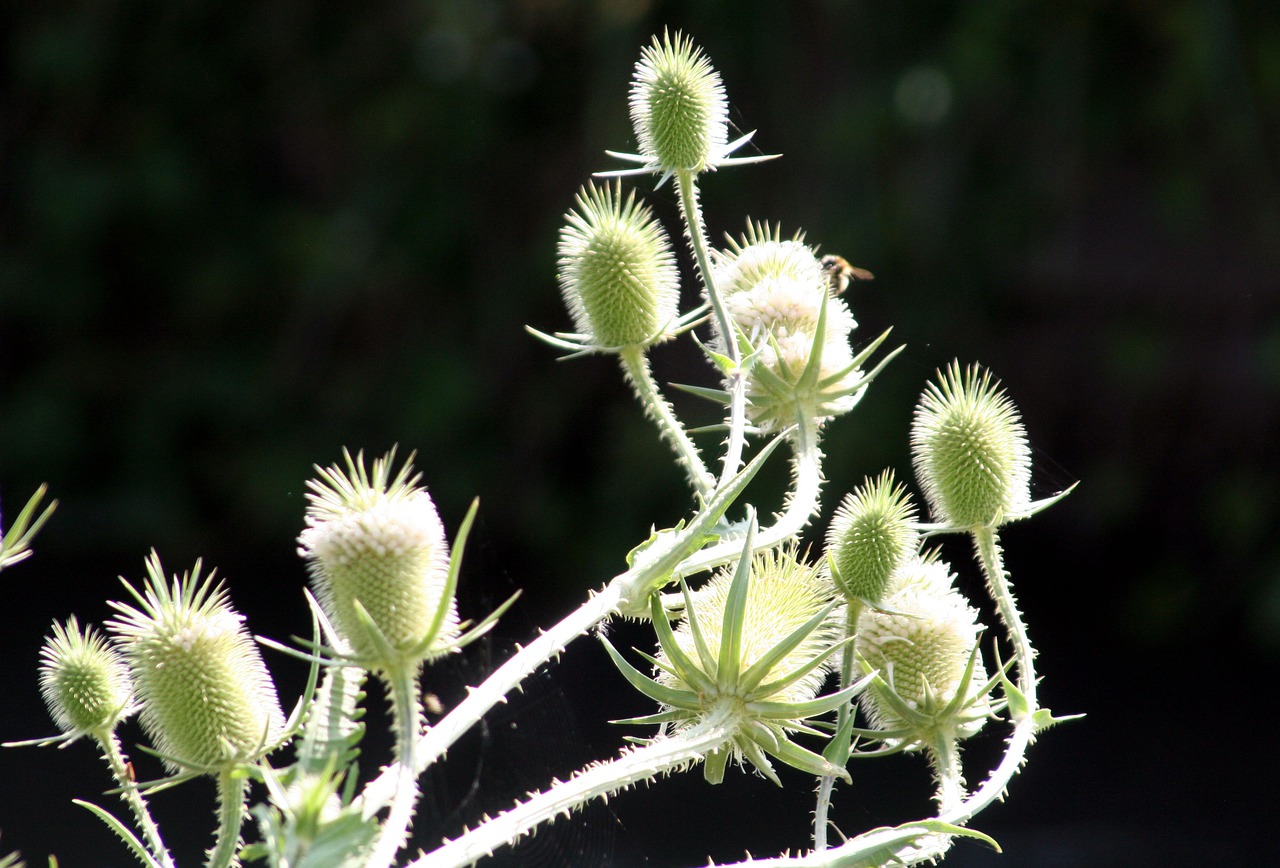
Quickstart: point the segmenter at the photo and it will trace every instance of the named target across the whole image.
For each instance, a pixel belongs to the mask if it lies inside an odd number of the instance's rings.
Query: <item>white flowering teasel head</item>
[[[880,674],[861,698],[863,709],[886,741],[908,746],[918,743],[933,744],[938,737],[954,740],[978,733],[993,710],[987,698],[992,686],[979,657],[978,642],[982,631],[977,612],[953,586],[953,578],[945,562],[916,558],[901,567],[894,578],[893,590],[884,600],[882,609],[864,608],[858,619],[855,648],[867,668]]]
[[[371,471],[365,468],[362,452],[354,460],[346,453],[346,467],[317,468],[317,477],[309,481],[307,526],[299,537],[299,553],[307,562],[316,596],[332,624],[351,649],[352,658],[372,671],[397,671],[454,649],[460,628],[450,577],[450,552],[443,525],[428,492],[418,484],[410,459],[393,476],[394,451],[373,461]]]
[[[577,194],[576,209],[567,212],[558,247],[559,285],[583,346],[600,350],[635,346],[646,347],[672,336],[678,318],[679,276],[669,240],[648,207],[637,201],[633,190],[624,197],[619,183],[608,186],[587,185]]]
[[[223,773],[240,764],[255,762],[274,748],[286,725],[273,683],[254,640],[243,626],[243,617],[231,607],[224,586],[215,583],[213,574],[202,580],[199,560],[192,571],[167,583],[158,556],[153,552],[146,563],[147,577],[141,592],[124,583],[138,604],[111,603],[119,615],[106,625],[128,663],[141,709],[141,722],[171,772]]]
[[[960,529],[995,527],[1030,510],[1030,450],[1018,409],[988,371],[974,364],[963,370],[956,361],[933,383],[928,384],[917,407],[911,431],[911,444],[916,475],[936,521]]]
[[[830,279],[813,249],[804,244],[801,234],[784,241],[779,228],[751,222],[741,240],[730,239],[727,248],[716,253],[716,285],[723,294],[730,321],[753,355],[747,379],[748,419],[763,432],[780,430],[805,419],[820,423],[852,409],[877,371],[865,372],[859,367],[881,343],[883,335],[855,357],[848,341],[857,324],[844,300],[832,296]],[[725,351],[725,336],[717,334],[719,349]]]
[[[60,730],[72,740],[87,735],[102,739],[132,711],[133,686],[128,666],[119,651],[110,645],[104,636],[92,627],[81,628],[74,615],[63,624],[56,622],[40,653],[39,685],[52,718]]]

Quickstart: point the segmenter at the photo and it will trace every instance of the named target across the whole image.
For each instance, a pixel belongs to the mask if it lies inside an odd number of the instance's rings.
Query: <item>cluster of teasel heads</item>
[[[928,754],[937,784],[938,822],[869,849],[896,863],[936,859],[946,848],[920,845],[923,833],[955,833],[982,805],[966,791],[956,745],[1006,710],[1017,726],[1034,714],[1023,741],[1054,720],[1036,708],[1032,650],[1011,595],[996,539],[997,528],[1046,506],[1029,498],[1029,448],[1017,410],[986,370],[953,364],[925,388],[910,431],[914,469],[933,521],[922,523],[908,493],[889,470],[862,483],[838,507],[817,560],[800,554],[796,535],[818,509],[818,434],[830,420],[849,411],[893,352],[868,371],[863,367],[888,332],[854,352],[850,340],[857,323],[842,293],[850,275],[844,263],[767,223],[748,221],[746,232],[717,251],[706,246],[695,179],[708,170],[770,158],[732,156],[751,136],[729,142],[725,89],[707,57],[685,37],[665,35],[643,50],[629,100],[640,153],[614,155],[636,165],[607,175],[657,174],[659,185],[674,178],[703,288],[703,304],[680,314],[680,274],[668,235],[649,208],[617,180],[583,188],[560,233],[558,281],[577,332],[538,336],[571,354],[615,354],[686,471],[709,520],[660,533],[632,554],[633,573],[670,566],[575,628],[577,635],[618,611],[651,619],[658,646],[645,673],[605,640],[606,649],[628,682],[659,705],[657,712],[622,723],[657,725],[657,733],[619,757],[615,781],[606,763],[571,780],[583,795],[553,800],[549,817],[510,820],[507,842],[580,801],[694,762],[717,784],[730,763],[746,765],[778,784],[777,761],[821,780],[814,845],[825,848],[827,804],[835,779],[849,781],[848,759],[912,750]],[[274,806],[256,813],[268,841],[255,853],[280,863],[322,840],[325,826],[345,829],[345,844],[328,841],[334,864],[391,865],[408,835],[423,757],[415,753],[425,725],[417,680],[425,662],[460,649],[491,626],[501,610],[468,629],[453,598],[474,504],[451,547],[435,507],[408,460],[396,468],[394,452],[367,465],[362,455],[317,472],[298,548],[311,574],[318,638],[301,655],[329,674],[287,720],[261,656],[222,586],[200,568],[168,579],[156,555],[146,560],[146,579],[101,632],[72,618],[56,625],[41,654],[40,686],[61,735],[41,743],[91,738],[100,744],[146,840],[94,807],[149,867],[172,865],[114,732],[134,712],[172,776],[214,775],[224,802],[210,865],[237,861],[246,777],[262,780]],[[720,479],[706,467],[648,373],[648,350],[711,319],[711,337],[702,347],[721,377],[720,389],[685,387],[726,407],[727,451]],[[375,822],[381,802],[362,806],[342,780],[359,734],[357,703],[364,672],[385,683],[396,723],[398,776],[389,813]],[[761,530],[752,512],[736,524],[720,518],[761,458],[739,474],[733,443],[750,432],[792,443],[797,481],[789,509],[800,520]],[[983,660],[978,612],[956,587],[953,571],[924,540],[940,532],[970,533],[1015,654],[1017,684]],[[0,550],[0,568],[19,560],[46,513],[27,529],[34,500]],[[272,773],[264,757],[290,740],[302,742],[292,772]],[[462,837],[459,860],[416,864],[465,864],[493,847]],[[713,575],[695,589],[685,578],[710,567]],[[1011,746],[1008,776],[1022,760]]]

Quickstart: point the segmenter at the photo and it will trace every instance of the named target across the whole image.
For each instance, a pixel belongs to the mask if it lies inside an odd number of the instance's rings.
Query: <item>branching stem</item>
[[[634,784],[695,762],[725,744],[734,734],[734,716],[727,707],[689,730],[670,737],[660,737],[641,747],[625,749],[615,760],[588,767],[568,780],[554,785],[410,864],[410,868],[457,868],[468,865],[529,833],[540,824],[552,821],[591,800],[608,796]]]
[[[640,346],[627,346],[620,351],[620,358],[624,371],[647,415],[651,416],[657,424],[662,437],[673,449],[677,456],[677,462],[685,471],[698,494],[705,500],[715,487],[715,479],[707,470],[702,461],[696,446],[689,437],[683,426],[662,394],[652,375],[648,357]]]

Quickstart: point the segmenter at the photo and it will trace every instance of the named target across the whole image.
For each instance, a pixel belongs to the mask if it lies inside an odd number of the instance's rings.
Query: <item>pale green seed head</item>
[[[213,584],[213,574],[201,581],[199,560],[191,572],[167,583],[158,557],[153,553],[146,564],[148,575],[141,592],[126,584],[139,606],[112,602],[119,615],[107,625],[128,663],[141,709],[141,722],[171,771],[221,772],[239,764],[257,761],[270,749],[283,730],[284,720],[272,680],[255,643],[243,625],[243,617],[230,606],[224,586]]]
[[[65,624],[55,623],[42,649],[39,679],[40,689],[52,717],[60,730],[67,734],[103,736],[114,728],[130,710],[133,689],[128,667],[119,652],[110,646],[105,638],[91,627],[82,629],[73,615]]]
[[[964,371],[954,362],[936,383],[929,383],[917,407],[911,433],[913,462],[920,485],[936,520],[960,528],[995,527],[1030,504],[1030,452],[1023,424],[1014,404],[987,371],[974,364]]]
[[[835,513],[827,535],[827,559],[834,584],[848,600],[878,605],[887,594],[893,574],[918,548],[920,535],[912,528],[917,516],[904,487],[896,483],[892,471],[886,471],[874,481],[869,479],[847,496]]]
[[[666,338],[678,316],[679,276],[668,238],[647,207],[637,201],[633,191],[623,197],[620,184],[602,187],[588,185],[577,196],[577,210],[568,211],[559,242],[559,283],[576,328],[593,346],[604,348],[650,345]]]
[[[644,49],[635,70],[630,96],[630,111],[641,154],[665,174],[686,171],[701,172],[723,155],[727,141],[727,102],[721,78],[704,53],[688,38],[678,33],[657,38]]]
[[[436,508],[408,461],[394,477],[390,476],[395,452],[374,461],[371,475],[365,470],[362,453],[354,461],[347,454],[347,467],[317,468],[318,478],[309,481],[307,527],[299,537],[299,554],[307,560],[317,598],[356,658],[375,670],[417,665],[423,659],[449,650],[460,629],[453,596],[446,597],[450,549]],[[356,606],[361,606],[397,655],[385,660],[380,642],[370,633]]]
[[[862,697],[862,706],[876,727],[883,730],[911,730],[909,740],[929,738],[930,730],[942,730],[964,738],[981,728],[988,706],[985,699],[975,698],[975,707],[959,710],[957,719],[940,715],[956,696],[981,632],[977,612],[953,586],[953,578],[946,563],[916,559],[901,567],[893,578],[893,589],[883,602],[883,610],[867,607],[859,614],[855,649],[909,707],[931,719],[926,722],[907,719],[886,699],[884,689],[874,684]],[[969,683],[967,694],[974,698],[987,680],[979,659]]]

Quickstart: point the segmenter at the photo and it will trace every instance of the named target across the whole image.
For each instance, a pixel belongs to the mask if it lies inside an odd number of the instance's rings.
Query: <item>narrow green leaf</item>
[[[754,663],[740,679],[741,688],[745,692],[753,691],[773,668],[793,650],[825,620],[838,603],[833,601],[773,647]],[[818,657],[810,664],[803,668],[802,675],[821,663],[837,648],[833,647]],[[769,695],[777,690],[762,690],[761,695]],[[794,682],[795,678],[790,678],[786,683]]]
[[[665,651],[677,677],[696,692],[700,694],[715,693],[716,684],[707,673],[703,672],[697,665],[680,647],[661,604],[660,595],[655,593],[651,597],[651,617],[660,646]]]
[[[744,628],[746,607],[752,562],[752,551],[756,528],[754,510],[748,517],[749,523],[741,555],[728,591],[723,618],[716,681],[722,692],[728,692],[736,689],[741,665],[742,633]]]
[[[691,692],[668,687],[657,682],[644,675],[623,658],[607,639],[600,637],[608,654],[621,673],[631,685],[648,697],[662,704],[691,711],[697,711],[701,707],[696,695]]]

